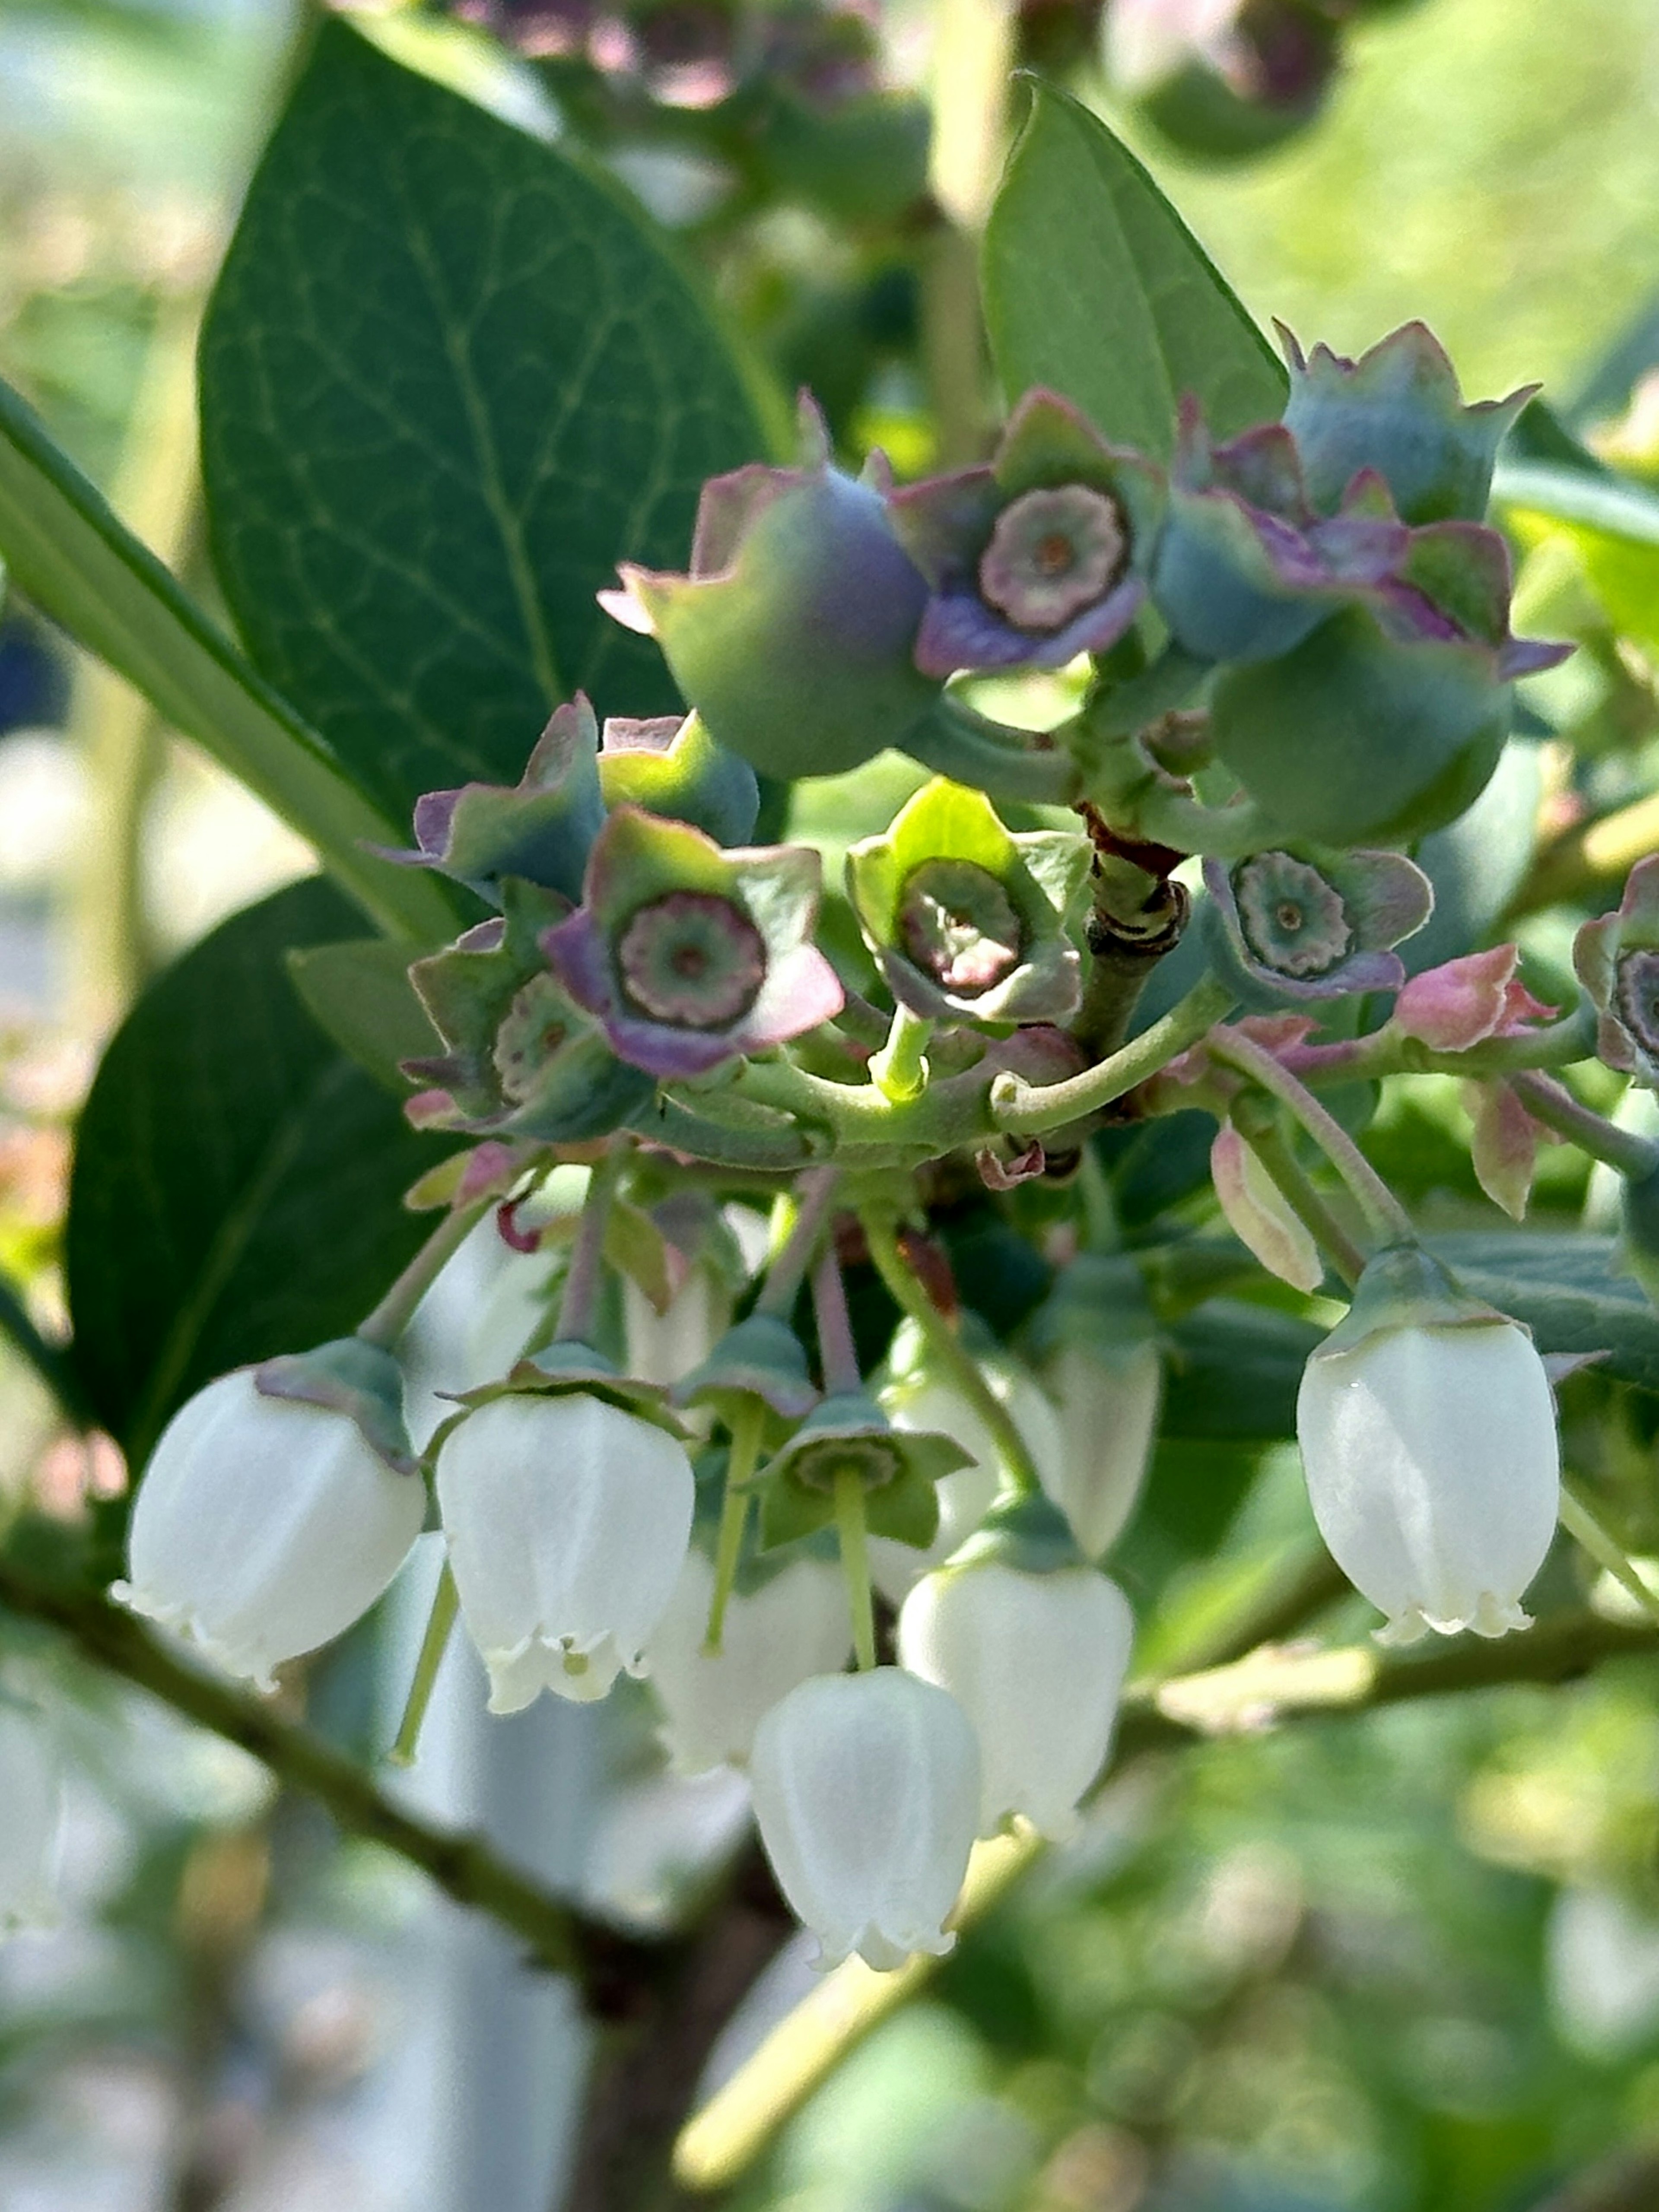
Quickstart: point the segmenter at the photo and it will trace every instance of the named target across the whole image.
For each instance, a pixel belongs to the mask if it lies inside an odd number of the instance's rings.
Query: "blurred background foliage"
[[[1586,1683],[1296,1723],[1126,1765],[1072,1850],[1050,1856],[975,1927],[921,1997],[882,2022],[753,2160],[700,2168],[744,2205],[820,2212],[1634,2212],[1659,2203],[1659,1708],[1650,1666],[1632,1662]],[[76,1769],[63,1927],[0,1950],[0,2201],[9,2212],[550,2212],[580,2051],[565,2004],[383,1862],[270,1794],[247,1761],[59,1665],[46,1645],[5,1630],[8,1695],[40,1687],[63,1711]],[[1649,0],[1436,0],[1341,12],[1340,68],[1303,127],[1251,160],[1206,159],[1105,87],[1091,10],[1031,0],[1012,44],[1107,105],[1254,311],[1352,350],[1412,315],[1435,325],[1476,397],[1533,380],[1619,432],[1626,460],[1651,471],[1659,439],[1631,390],[1659,347],[1659,15]],[[695,8],[656,11],[634,46],[593,46],[591,10],[476,7],[445,66],[500,103],[563,113],[707,258],[726,304],[786,379],[817,386],[846,443],[888,436],[902,468],[920,468],[961,432],[928,342],[945,234],[917,126],[935,38],[963,0],[914,1],[792,59],[769,106]],[[211,599],[197,541],[190,362],[197,313],[303,27],[273,0],[0,3],[0,365],[139,531]],[[0,1267],[48,1335],[63,1324],[58,1254],[70,1127],[101,1036],[146,972],[228,911],[310,865],[303,847],[13,600],[0,623]],[[617,1916],[660,1921],[741,1824],[741,1793],[662,1779],[643,1712],[562,1711],[468,1736],[477,1696],[459,1656],[415,1789],[435,1810],[482,1819],[546,1877]],[[1289,1331],[1282,1390],[1229,1391],[1224,1336],[1185,1340],[1153,1483],[1119,1562],[1158,1660],[1198,1650],[1219,1609],[1309,1549],[1312,1528],[1285,1434],[1304,1323],[1269,1296],[1231,1325]],[[1524,524],[1528,617],[1587,643],[1544,703],[1576,739],[1522,761],[1520,820],[1561,828],[1651,793],[1659,587],[1569,530]],[[1430,1078],[1396,1085],[1368,1141],[1430,1229],[1486,1229],[1453,1085]],[[10,1502],[72,1521],[121,1480],[106,1449],[68,1432],[26,1365],[0,1354],[0,1478]],[[1565,1401],[1570,1458],[1639,1552],[1659,1553],[1651,1399],[1586,1375]],[[356,1750],[379,1748],[422,1610],[417,1586],[311,1675],[310,1717]],[[1183,1154],[1176,1126],[1153,1148],[1123,1139],[1114,1166],[1124,1218],[1209,1227],[1203,1133]],[[435,1380],[455,1379],[454,1341],[524,1291],[478,1254],[428,1328]],[[1018,1302],[1018,1245],[988,1204],[952,1225],[963,1279]],[[880,817],[879,775],[799,795],[794,827],[830,848]],[[1605,1224],[1607,1194],[1564,1152],[1547,1156],[1537,1204],[1543,1225]],[[714,2061],[717,2087],[807,1984],[797,1952],[780,1962]],[[1567,923],[1542,910],[1525,928],[1540,988],[1560,966]],[[1337,1638],[1364,1637],[1363,1607],[1328,1616]],[[825,158],[826,114],[860,135]],[[515,75],[492,28],[532,57]]]

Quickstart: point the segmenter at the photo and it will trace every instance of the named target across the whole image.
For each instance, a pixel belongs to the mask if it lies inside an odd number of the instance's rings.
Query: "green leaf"
[[[1628,479],[1552,464],[1528,462],[1506,465],[1498,471],[1494,483],[1494,501],[1509,514],[1537,516],[1560,527],[1578,550],[1593,585],[1616,629],[1650,646],[1659,647],[1659,494]]]
[[[1650,1392],[1659,1393],[1659,1316],[1635,1280],[1620,1273],[1613,1239],[1528,1230],[1513,1234],[1449,1236],[1426,1239],[1431,1250],[1450,1267],[1465,1290],[1528,1327],[1541,1352],[1570,1354],[1607,1353],[1596,1370]]]
[[[620,559],[684,568],[701,483],[765,451],[758,397],[694,282],[620,186],[386,58],[349,27],[327,22],[256,175],[207,317],[201,354],[204,466],[211,534],[222,584],[255,662],[301,707],[399,820],[422,791],[471,780],[514,782],[552,706],[582,687],[603,710],[648,717],[678,704],[655,646],[613,623],[594,603]]]
[[[325,880],[291,885],[231,918],[162,975],[141,998],[106,1050],[80,1121],[66,1237],[66,1266],[76,1363],[98,1417],[140,1465],[168,1415],[193,1389],[231,1367],[350,1332],[418,1246],[431,1225],[402,1209],[401,1195],[443,1148],[409,1129],[392,1098],[322,1034],[296,996],[283,963],[287,950],[337,938],[353,910]]]
[[[1031,386],[1047,386],[1073,399],[1107,436],[1162,459],[1170,453],[1178,400],[1190,392],[1201,400],[1211,429],[1224,438],[1281,413],[1288,389],[1286,374],[1248,313],[1139,162],[1088,109],[1050,86],[1036,85],[1030,115],[1014,149],[988,227],[982,265],[987,319],[994,360],[1010,404]]]
[[[408,946],[384,939],[360,939],[289,950],[285,960],[293,984],[312,1016],[337,1045],[400,1101],[410,1096],[410,1085],[400,1071],[403,1060],[441,1053],[443,1044],[410,981]]]
[[[390,819],[370,803],[315,733],[258,677],[150,552],[128,532],[11,388],[0,380],[0,546],[15,581],[42,610],[137,688],[172,727],[196,741],[314,846],[334,877],[374,919],[422,943],[453,934],[454,913],[439,885],[371,856],[362,844],[400,842]]]
[[[1265,1442],[1294,1434],[1296,1400],[1303,1367],[1324,1333],[1316,1325],[1286,1311],[1218,1297],[1174,1328],[1164,1414],[1159,1428],[1162,1437],[1185,1440]]]

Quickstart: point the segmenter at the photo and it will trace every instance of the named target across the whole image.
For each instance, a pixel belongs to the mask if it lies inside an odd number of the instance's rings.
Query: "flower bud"
[[[933,587],[915,641],[916,666],[929,675],[1061,666],[1084,652],[1103,652],[1127,631],[1145,597],[1144,566],[1155,537],[1163,495],[1154,471],[1136,455],[1109,445],[1078,409],[1054,392],[1036,389],[1018,402],[991,463],[905,488],[888,501],[896,531]]]
[[[1357,474],[1372,469],[1387,483],[1397,511],[1409,523],[1425,523],[1456,518],[1478,521],[1486,513],[1496,454],[1504,437],[1538,386],[1523,386],[1505,398],[1464,406],[1453,365],[1431,331],[1420,322],[1411,322],[1392,332],[1357,361],[1342,358],[1321,343],[1306,357],[1292,336],[1280,328],[1291,368],[1291,392],[1283,420],[1297,441],[1310,496],[1321,511],[1334,514]]]
[[[767,1577],[745,1584],[742,1577],[726,1601],[719,1653],[705,1649],[714,1582],[714,1567],[695,1544],[689,1553],[666,1611],[646,1646],[647,1673],[663,1715],[662,1737],[676,1771],[694,1775],[723,1764],[744,1765],[763,1715],[798,1685],[813,1676],[833,1674],[850,1658],[852,1647],[845,1588],[840,1568],[830,1559],[800,1555]]]
[[[923,1577],[906,1599],[898,1620],[899,1655],[906,1669],[951,1692],[975,1726],[982,1758],[979,1833],[992,1836],[1012,1815],[1022,1815],[1043,1836],[1062,1842],[1077,1831],[1079,1802],[1103,1765],[1127,1665],[1134,1624],[1127,1601],[1115,1583],[1079,1558],[1057,1508],[1040,1498],[1011,1509],[1014,1515],[1051,1516],[1058,1545],[1074,1564],[1030,1572],[1005,1559],[991,1534],[972,1540],[961,1557]]]
[[[759,781],[749,763],[716,744],[699,715],[643,720],[608,718],[604,725],[599,769],[605,805],[611,811],[624,803],[701,830],[723,847],[744,845],[753,836],[759,808]]]
[[[1260,1010],[1374,991],[1397,990],[1405,981],[1405,966],[1391,948],[1422,927],[1433,907],[1433,888],[1419,867],[1400,854],[1368,852],[1337,853],[1302,846],[1254,853],[1230,867],[1217,859],[1205,862],[1204,878],[1209,898],[1202,919],[1213,963],[1246,1005]]]
[[[643,1673],[645,1644],[666,1609],[687,1551],[696,1494],[691,1465],[682,1443],[654,1421],[584,1389],[548,1395],[512,1390],[474,1407],[445,1440],[438,1459],[438,1498],[463,1618],[490,1674],[492,1712],[518,1711],[544,1689],[580,1703],[604,1697],[620,1672]]]
[[[1599,1012],[1597,1054],[1606,1064],[1631,1076],[1635,1085],[1659,1091],[1659,856],[1650,856],[1632,868],[1617,911],[1583,924],[1573,945],[1575,969]]]
[[[1020,1023],[1062,1020],[1075,1011],[1079,994],[1079,955],[1066,934],[1066,919],[1089,868],[1088,839],[1066,831],[1008,832],[985,795],[939,777],[913,796],[883,836],[860,841],[848,853],[848,889],[861,931],[896,1000],[924,1018]]]
[[[978,1821],[981,1787],[979,1749],[972,1723],[952,1696],[894,1667],[860,1674],[817,1677],[799,1685],[765,1715],[755,1735],[750,1769],[755,1812],[761,1838],[786,1899],[819,1942],[818,1964],[828,1967],[856,1952],[878,1972],[897,1968],[915,1952],[942,1956],[955,1941],[942,1925],[961,1888]]]
[[[1324,1280],[1325,1265],[1316,1243],[1249,1145],[1230,1121],[1223,1121],[1212,1146],[1211,1171],[1216,1194],[1229,1225],[1267,1271],[1306,1293],[1316,1291]]]
[[[0,1797],[0,1934],[52,1923],[57,1917],[57,1873],[64,1822],[64,1791],[61,1763],[47,1718],[41,1712],[8,1696],[0,1697],[0,1773],[5,1779]]]
[[[599,730],[588,700],[580,695],[556,711],[532,750],[520,785],[511,788],[477,783],[424,794],[416,802],[414,821],[417,849],[384,854],[407,865],[428,866],[465,885],[499,907],[505,879],[516,878],[569,897],[577,895],[588,850],[604,820],[605,809],[596,759]]]
[[[1226,161],[1261,154],[1310,122],[1319,110],[1340,61],[1337,27],[1325,11],[1299,0],[1115,0],[1107,20],[1109,64],[1114,81],[1175,147],[1201,158]]]
[[[1191,653],[1214,660],[1257,661],[1287,652],[1340,606],[1382,587],[1406,555],[1411,538],[1373,476],[1355,484],[1352,501],[1333,517],[1321,518],[1310,505],[1293,439],[1281,424],[1261,425],[1226,445],[1211,442],[1194,400],[1183,400],[1171,472],[1169,514],[1158,542],[1152,574],[1152,599],[1177,641]]]
[[[804,846],[723,850],[701,831],[624,806],[611,816],[589,858],[582,908],[544,933],[543,946],[565,988],[599,1023],[614,1053],[631,1066],[666,1079],[688,1077],[799,1035],[841,1011],[845,994],[833,969],[811,940],[819,897],[820,856]]]
[[[1528,1333],[1513,1322],[1462,1294],[1443,1268],[1415,1247],[1393,1247],[1368,1265],[1348,1316],[1307,1363],[1298,1397],[1297,1431],[1314,1515],[1338,1565],[1387,1618],[1382,1640],[1409,1643],[1428,1629],[1494,1637],[1529,1624],[1519,1601],[1548,1553],[1559,1511],[1559,1453],[1549,1376]]]
[[[600,596],[616,618],[657,637],[681,690],[720,743],[768,775],[789,778],[848,770],[903,738],[935,702],[939,687],[919,673],[910,657],[927,585],[894,537],[879,489],[830,468],[826,431],[814,405],[802,398],[803,465],[793,470],[753,465],[706,483],[699,505],[689,575],[673,575],[623,567],[623,591]]]
[[[133,1610],[188,1637],[220,1665],[270,1691],[275,1668],[341,1635],[382,1595],[407,1556],[425,1520],[426,1489],[412,1473],[397,1472],[352,1413],[292,1391],[266,1395],[263,1371],[242,1368],[210,1382],[176,1412],[156,1444],[137,1492],[128,1532],[129,1577],[110,1593]],[[400,1392],[394,1361],[358,1340],[347,1340],[367,1366],[384,1362],[388,1389]],[[296,1368],[319,1354],[270,1366]]]

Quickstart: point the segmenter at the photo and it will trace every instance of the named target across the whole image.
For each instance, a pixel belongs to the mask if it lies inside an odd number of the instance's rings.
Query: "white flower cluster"
[[[1042,1381],[997,1354],[981,1370],[1009,1413],[1048,1495],[1011,1503],[986,1415],[902,1332],[884,1399],[894,1427],[951,1437],[968,1462],[940,1482],[940,1534],[929,1548],[872,1544],[873,1578],[896,1607],[896,1663],[845,1672],[853,1642],[841,1574],[814,1539],[793,1543],[722,1592],[719,1648],[707,1640],[717,1571],[694,1532],[696,1482],[684,1442],[627,1391],[580,1380],[484,1396],[447,1427],[436,1453],[435,1492],[463,1620],[489,1672],[491,1711],[514,1712],[544,1690],[580,1701],[603,1697],[623,1671],[648,1678],[676,1768],[747,1767],[759,1829],[782,1888],[831,1963],[856,1953],[878,1969],[950,1947],[947,1923],[975,1843],[1018,1818],[1048,1838],[1067,1837],[1108,1751],[1133,1642],[1130,1606],[1098,1562],[1131,1514],[1152,1451],[1162,1381],[1156,1340],[1092,1343],[1073,1334],[1054,1351]],[[1300,1399],[1300,1434],[1316,1516],[1340,1564],[1388,1615],[1391,1637],[1466,1626],[1486,1635],[1525,1624],[1518,1601],[1550,1545],[1559,1483],[1553,1407],[1543,1364],[1522,1329],[1465,1301],[1442,1306],[1380,1262],[1347,1320],[1309,1364]],[[387,1587],[423,1523],[425,1485],[393,1468],[343,1412],[264,1395],[247,1371],[212,1382],[176,1415],[157,1445],[132,1513],[128,1605],[191,1637],[220,1663],[268,1686],[273,1668],[345,1629]]]

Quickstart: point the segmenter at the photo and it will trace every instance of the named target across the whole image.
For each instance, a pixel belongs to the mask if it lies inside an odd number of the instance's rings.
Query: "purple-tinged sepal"
[[[1211,444],[1195,400],[1183,400],[1164,526],[1158,538],[1151,580],[1152,599],[1178,644],[1193,654],[1216,661],[1261,661],[1288,652],[1336,609],[1384,585],[1405,556],[1411,533],[1395,513],[1380,477],[1364,475],[1350,488],[1337,514],[1322,517],[1309,502],[1294,441],[1281,425],[1263,426],[1224,446]]]
[[[1355,362],[1320,343],[1306,357],[1291,333],[1279,326],[1291,373],[1291,392],[1283,419],[1299,447],[1310,498],[1321,513],[1335,514],[1356,475],[1374,470],[1386,481],[1400,515],[1414,525],[1455,518],[1479,520],[1486,513],[1498,447],[1538,386],[1523,386],[1504,399],[1464,404],[1455,369],[1427,326],[1415,320],[1395,331]]]
[[[915,641],[915,665],[928,676],[942,678],[957,672],[1060,667],[1080,653],[1104,652],[1127,631],[1145,597],[1145,568],[1162,513],[1163,490],[1158,472],[1138,455],[1109,445],[1073,404],[1046,390],[1034,390],[1018,402],[991,463],[907,487],[888,501],[894,527],[933,589]]]
[[[937,777],[909,799],[884,834],[854,844],[848,855],[848,890],[860,927],[896,1000],[921,1017],[1004,1024],[1062,1021],[1076,1010],[1080,989],[1080,957],[1066,933],[1066,920],[1087,876],[1091,849],[1085,836],[1062,831],[1010,834],[983,793]]]
[[[1405,856],[1386,852],[1330,853],[1300,846],[1258,852],[1230,866],[1213,858],[1205,863],[1206,937],[1212,960],[1246,1006],[1257,1010],[1346,996],[1359,992],[1398,990],[1405,981],[1405,967],[1392,949],[1425,922],[1434,902],[1429,878]]]
[[[579,891],[589,849],[605,818],[597,758],[599,728],[589,702],[580,694],[556,711],[533,749],[519,785],[510,787],[478,783],[426,793],[416,801],[414,816],[416,849],[384,854],[406,865],[428,866],[463,884],[494,905],[501,905],[502,880],[513,877],[574,898]]]
[[[1597,1054],[1608,1066],[1627,1074],[1643,1088],[1659,1090],[1659,856],[1650,856],[1632,869],[1618,910],[1583,924],[1574,945],[1574,969],[1599,1013]]]
[[[617,1060],[598,1027],[548,971],[538,939],[544,930],[571,912],[568,899],[510,878],[501,886],[504,913],[473,927],[447,949],[412,963],[410,978],[447,1049],[442,1055],[405,1062],[403,1072],[425,1088],[406,1109],[418,1127],[551,1142],[577,1142],[607,1133],[631,1118],[647,1101],[654,1085],[639,1070]]]
[[[1395,1031],[1416,1039],[1438,1052],[1460,1052],[1495,1038],[1523,1033],[1528,1024],[1547,1018],[1559,1011],[1535,999],[1516,975],[1519,947],[1513,941],[1449,961],[1412,976],[1401,992],[1390,1018]]]
[[[1218,753],[1259,806],[1289,835],[1335,846],[1404,842],[1448,823],[1471,805],[1492,775],[1511,724],[1514,680],[1554,665],[1571,648],[1514,639],[1509,629],[1510,579],[1507,548],[1493,531],[1454,520],[1412,529],[1401,562],[1391,575],[1331,616],[1288,653],[1269,661],[1223,666],[1211,691],[1211,730]]]
[[[611,816],[591,854],[582,908],[544,934],[543,946],[565,989],[599,1023],[617,1056],[653,1077],[670,1081],[701,1075],[728,1060],[775,1046],[836,1016],[844,1003],[845,993],[830,964],[811,941],[820,893],[820,856],[805,847],[722,849],[698,830],[623,805]]]
[[[805,395],[801,405],[803,461],[794,469],[754,464],[704,484],[687,574],[667,574],[623,565],[621,590],[599,595],[616,618],[658,639],[681,690],[720,744],[773,777],[789,778],[845,771],[902,738],[935,702],[939,688],[917,672],[911,653],[928,586],[894,535],[884,500],[884,469],[878,465],[858,481],[831,467],[822,416]]]
[[[753,836],[759,810],[759,782],[750,763],[716,744],[702,718],[695,712],[685,716],[647,719],[607,718],[603,728],[598,770],[606,808],[627,805],[700,829],[722,846],[741,846]]]

